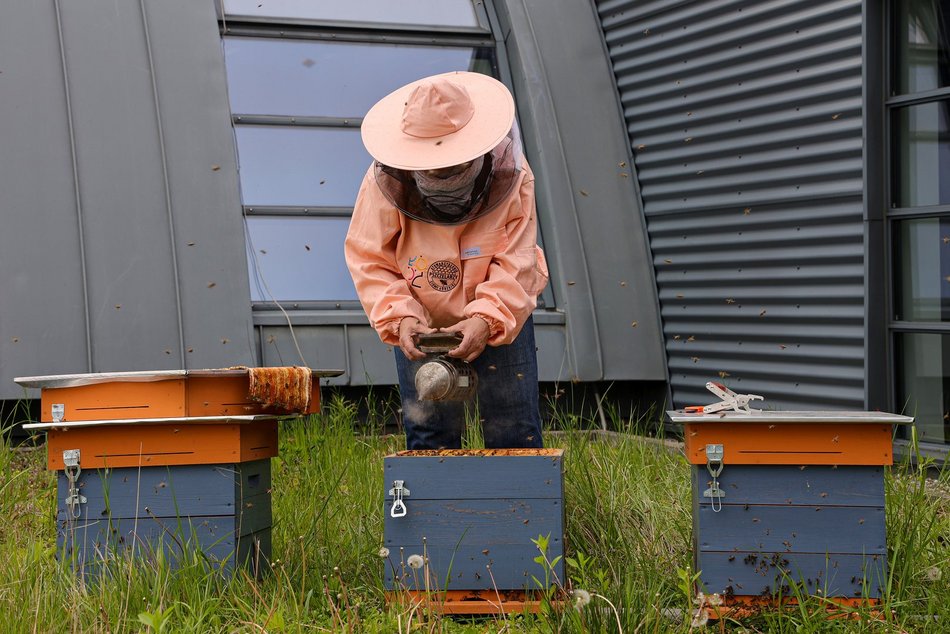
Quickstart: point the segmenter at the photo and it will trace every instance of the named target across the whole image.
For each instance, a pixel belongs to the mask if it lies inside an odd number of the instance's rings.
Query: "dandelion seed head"
[[[415,569],[419,569],[423,567],[424,561],[422,556],[418,554],[412,554],[407,559],[407,565],[411,568]]]
[[[385,547],[381,547],[378,552],[378,555],[382,558],[388,558],[390,554],[390,550],[389,549]]]
[[[591,599],[591,595],[588,591],[581,589],[576,589],[573,591],[574,603],[574,607],[578,610],[580,610],[590,603]]]

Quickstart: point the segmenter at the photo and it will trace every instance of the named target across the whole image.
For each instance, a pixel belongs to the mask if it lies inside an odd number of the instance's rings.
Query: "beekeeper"
[[[423,354],[417,346],[419,334],[439,331],[460,334],[463,340],[447,355],[470,362],[478,375],[477,407],[487,448],[542,447],[535,338],[531,314],[548,278],[544,255],[536,243],[537,225],[533,175],[523,156],[515,127],[513,97],[504,85],[489,76],[470,72],[455,72],[424,78],[394,91],[374,105],[362,121],[362,140],[374,160],[362,181],[345,244],[346,260],[363,307],[383,342],[394,346],[408,449],[460,448],[465,419],[463,403],[418,400],[413,379]]]

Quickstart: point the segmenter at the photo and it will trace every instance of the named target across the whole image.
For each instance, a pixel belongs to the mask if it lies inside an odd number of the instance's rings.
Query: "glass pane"
[[[895,273],[897,305],[895,319],[909,321],[950,321],[950,218],[930,218],[901,221],[897,223],[895,244],[897,248]]]
[[[291,19],[349,21],[425,25],[439,25],[461,27],[478,27],[477,21],[471,0],[363,0],[348,0],[344,2],[331,2],[323,0],[224,0],[225,14],[229,16],[248,16]]]
[[[915,417],[918,436],[921,441],[940,443],[950,443],[950,335],[934,333],[903,333],[898,335],[898,396],[897,409],[902,413]]]
[[[944,100],[896,109],[894,113],[894,144],[896,151],[894,170],[894,202],[900,207],[911,207],[942,204],[950,204],[950,144],[950,101]]]
[[[401,86],[425,76],[459,70],[469,70],[492,75],[494,65],[492,48],[485,48],[376,44],[227,37],[224,41],[232,113],[301,116],[362,117],[376,101]]]
[[[252,301],[357,300],[357,295],[344,260],[344,240],[349,224],[349,218],[314,217],[310,218],[290,217],[260,217],[247,219],[249,241],[248,248],[253,250],[253,257],[249,257],[249,265]]]
[[[906,0],[896,5],[896,79],[895,84],[898,94],[903,94],[926,91],[950,85],[950,0]]]
[[[270,126],[235,126],[239,156],[240,176],[244,204],[250,206],[353,206],[362,178],[372,160],[363,146],[358,129],[313,128]]]

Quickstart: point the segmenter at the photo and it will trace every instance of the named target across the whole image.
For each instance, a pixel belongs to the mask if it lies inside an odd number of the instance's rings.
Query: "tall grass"
[[[259,580],[242,573],[227,578],[209,569],[200,554],[188,553],[174,568],[163,557],[112,563],[95,582],[81,583],[56,556],[55,477],[45,469],[45,452],[0,446],[0,632],[408,632],[688,632],[692,608],[689,468],[681,452],[662,439],[588,431],[602,422],[559,414],[545,444],[566,448],[565,469],[567,579],[556,579],[561,589],[538,615],[514,615],[476,620],[443,617],[404,605],[386,605],[383,590],[382,532],[385,491],[381,457],[404,446],[401,437],[382,435],[379,425],[360,425],[355,404],[335,397],[318,418],[282,424],[280,456],[273,460],[273,556],[269,573]],[[909,462],[895,467],[886,477],[890,572],[884,605],[877,610],[858,610],[852,619],[829,620],[822,600],[807,597],[793,610],[767,612],[740,622],[727,620],[709,626],[715,631],[810,632],[945,632],[950,628],[950,477],[929,465]],[[657,428],[658,414],[624,415],[606,408],[612,427],[629,431]],[[466,446],[479,446],[481,436],[473,425],[466,436]]]

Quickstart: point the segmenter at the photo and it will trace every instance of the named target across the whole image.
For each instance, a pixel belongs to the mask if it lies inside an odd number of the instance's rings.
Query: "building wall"
[[[766,405],[790,409],[863,408],[865,400],[864,343],[865,332],[862,131],[862,9],[859,0],[797,2],[736,0],[705,2],[612,0],[596,3],[627,125],[653,254],[674,403],[678,406],[710,401],[704,382],[719,379],[737,391],[766,396]]]
[[[597,2],[498,0],[487,7],[504,74],[516,97],[528,156],[538,176],[539,219],[552,270],[552,289],[536,318],[543,379],[663,381],[669,373],[675,405],[707,401],[704,382],[720,378],[739,391],[763,394],[779,407],[860,407],[864,401],[864,271],[862,211],[861,2]],[[310,306],[283,312],[251,309],[237,164],[218,22],[213,3],[147,0],[118,4],[92,0],[81,5],[46,0],[0,6],[0,139],[0,200],[5,224],[0,239],[0,399],[22,396],[13,376],[77,372],[298,363],[298,344],[312,366],[346,368],[341,384],[392,383],[391,351],[380,344],[358,309]],[[326,24],[295,23],[293,29],[327,29]],[[349,37],[371,28],[349,24]]]
[[[19,398],[24,392],[12,382],[15,376],[85,372],[230,366],[254,362],[248,283],[233,144],[217,21],[212,3],[172,0],[115,3],[99,0],[76,3],[45,1],[0,4],[0,207],[4,223],[0,240],[0,398]]]
[[[538,176],[539,217],[545,237],[557,306],[567,314],[567,349],[574,378],[583,381],[617,380],[666,381],[666,371],[653,270],[622,117],[596,16],[589,5],[568,0],[553,3],[548,0],[508,0],[496,3],[526,141],[526,152]]]

